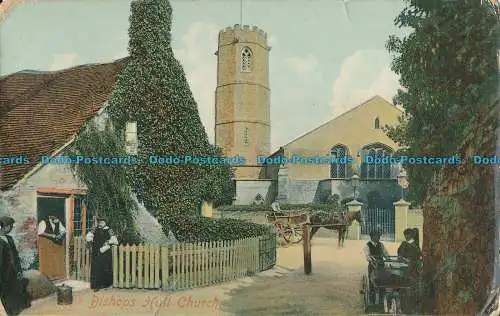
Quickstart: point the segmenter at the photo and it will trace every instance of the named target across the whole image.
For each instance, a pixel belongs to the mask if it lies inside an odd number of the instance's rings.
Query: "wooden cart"
[[[277,234],[277,239],[283,239],[286,246],[298,243],[302,241],[302,225],[309,222],[309,216],[307,212],[303,211],[284,211],[282,212],[272,212],[266,216],[268,222],[274,224]]]

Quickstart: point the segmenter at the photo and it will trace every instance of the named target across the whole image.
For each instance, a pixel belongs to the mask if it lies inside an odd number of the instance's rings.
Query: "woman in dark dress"
[[[12,237],[8,235],[12,230],[14,222],[14,219],[5,216],[0,218],[0,297],[5,310],[8,316],[14,315],[18,315],[25,309],[31,306],[31,299],[27,291],[28,280],[23,277],[20,258],[13,239]]]
[[[403,232],[406,240],[402,242],[402,243],[398,249],[398,256],[408,262],[408,275],[413,285],[403,301],[403,307],[405,312],[410,313],[414,312],[418,309],[419,299],[418,291],[419,287],[419,277],[421,265],[421,258],[422,254],[419,245],[418,229],[407,229]]]
[[[112,229],[106,225],[106,220],[103,218],[99,218],[97,227],[87,234],[86,239],[89,244],[91,244],[91,266],[90,287],[95,291],[112,286],[113,282],[112,257],[111,245],[118,245],[118,241]]]

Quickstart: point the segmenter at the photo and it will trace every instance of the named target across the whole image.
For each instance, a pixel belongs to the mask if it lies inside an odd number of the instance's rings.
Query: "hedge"
[[[187,217],[177,218],[169,224],[169,228],[179,242],[202,242],[223,241],[256,237],[272,233],[270,225],[258,224],[238,219],[226,218],[222,218],[218,219],[198,216],[185,216]]]
[[[221,206],[216,209],[219,211],[248,211],[263,212],[267,212],[272,211],[271,205],[227,205],[225,206]],[[298,210],[308,208],[313,209],[317,211],[330,211],[336,207],[328,204],[314,204],[280,204],[280,209],[284,211],[289,210]]]

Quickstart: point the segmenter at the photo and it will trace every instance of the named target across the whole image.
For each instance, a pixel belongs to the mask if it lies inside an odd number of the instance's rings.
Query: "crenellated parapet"
[[[231,27],[227,27],[219,32],[219,44],[230,44],[236,39],[241,42],[251,42],[260,44],[267,47],[267,33],[263,30],[256,26],[244,25],[236,24]]]

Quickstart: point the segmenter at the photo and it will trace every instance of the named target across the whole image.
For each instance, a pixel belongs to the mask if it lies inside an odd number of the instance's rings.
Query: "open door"
[[[66,220],[65,211],[66,199],[64,196],[58,197],[55,196],[47,197],[38,196],[37,201],[38,233],[39,260],[40,264],[40,273],[46,276],[50,279],[62,279],[66,277]],[[52,236],[60,236],[58,238]]]

